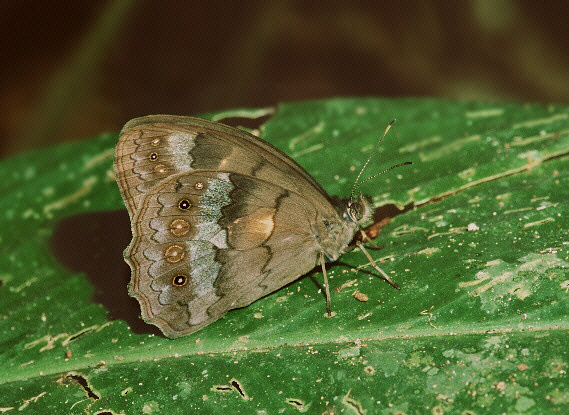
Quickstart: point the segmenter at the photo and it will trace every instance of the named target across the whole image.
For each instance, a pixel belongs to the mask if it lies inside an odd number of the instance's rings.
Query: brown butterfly
[[[368,179],[358,183],[359,175],[349,199],[333,198],[301,167],[284,153],[252,134],[215,122],[183,116],[153,115],[130,120],[123,128],[115,152],[114,166],[119,186],[130,216],[133,238],[123,256],[133,271],[128,293],[139,301],[144,320],[159,327],[166,336],[174,338],[192,333],[222,317],[228,310],[243,307],[297,279],[320,264],[324,273],[328,313],[330,313],[330,297],[325,267],[325,258],[332,262],[350,249],[349,244],[372,215],[370,200],[362,195],[353,196],[355,188]],[[366,256],[387,281],[399,288],[375,263],[359,241]]]

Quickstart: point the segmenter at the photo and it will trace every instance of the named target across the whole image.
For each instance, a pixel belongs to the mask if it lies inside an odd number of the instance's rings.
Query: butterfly
[[[295,161],[267,142],[245,131],[216,122],[184,116],[153,115],[132,119],[122,129],[115,151],[114,167],[118,184],[130,217],[133,239],[123,254],[132,271],[128,294],[139,301],[144,321],[157,326],[169,339],[191,334],[222,317],[229,310],[243,307],[297,279],[320,264],[324,274],[327,310],[330,314],[330,295],[325,266],[326,260],[334,261],[351,249],[350,243],[372,215],[371,199],[360,194],[354,196],[355,187],[377,175],[358,183],[360,174],[348,199],[333,198]],[[365,255],[389,283],[399,288],[375,263],[359,241]]]

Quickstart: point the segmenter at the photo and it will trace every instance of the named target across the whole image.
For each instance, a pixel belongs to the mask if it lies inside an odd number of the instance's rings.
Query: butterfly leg
[[[400,287],[381,269],[376,263],[371,256],[367,251],[361,241],[357,241],[357,245],[368,259],[373,267],[379,272],[380,272],[384,279],[392,286],[398,290],[400,290]]]
[[[376,249],[381,249],[384,245],[380,246],[378,245],[369,237],[368,236],[364,230],[360,229],[360,232],[362,239],[363,242],[366,242],[370,244]]]
[[[328,279],[327,276],[325,265],[325,263],[324,254],[322,250],[320,253],[320,261],[324,278],[324,282],[326,299],[326,305],[327,313],[329,317],[332,315],[331,310],[330,292]]]

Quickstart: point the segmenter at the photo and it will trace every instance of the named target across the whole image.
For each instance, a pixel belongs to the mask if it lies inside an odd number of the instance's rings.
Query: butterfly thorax
[[[316,238],[326,256],[330,261],[334,261],[338,259],[340,255],[350,250],[350,243],[358,231],[372,216],[371,200],[367,197],[360,194],[357,198],[347,199],[333,198],[333,204],[336,209],[337,215],[330,217],[321,216],[319,223],[317,223],[318,230]]]

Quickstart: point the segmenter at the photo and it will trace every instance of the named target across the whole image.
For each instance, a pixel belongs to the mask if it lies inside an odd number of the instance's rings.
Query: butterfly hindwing
[[[305,204],[302,196],[273,183],[239,173],[208,170],[198,170],[171,176],[146,194],[133,220],[133,239],[124,256],[134,272],[129,288],[131,295],[139,300],[145,320],[156,325],[170,338],[191,333],[218,319],[231,309],[244,306],[294,280],[315,266],[319,249],[310,227],[310,219],[317,215],[316,209]]]

